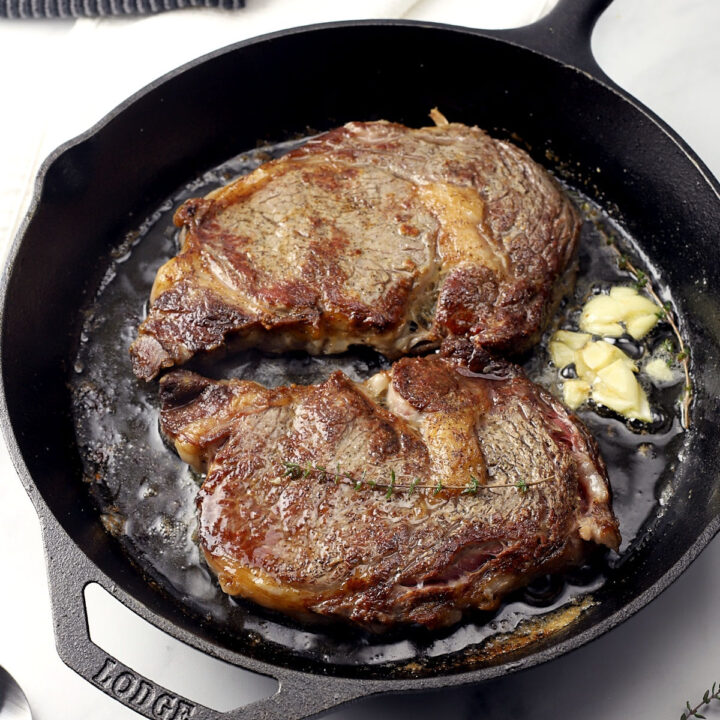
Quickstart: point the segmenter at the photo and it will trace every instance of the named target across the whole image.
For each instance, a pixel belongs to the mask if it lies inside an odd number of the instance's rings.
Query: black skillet
[[[104,691],[147,717],[202,718],[302,718],[372,694],[442,688],[477,682],[552,659],[591,640],[626,619],[669,585],[709,542],[720,526],[718,421],[720,325],[719,187],[705,167],[670,129],[610,81],[593,60],[589,42],[592,26],[610,0],[562,0],[551,14],[531,27],[493,32],[398,21],[337,23],[273,34],[218,51],[165,76],[116,109],[96,127],[56,151],[43,166],[30,211],[13,246],[3,281],[1,350],[4,430],[16,467],[40,517],[47,556],[58,653],[67,664]],[[233,639],[184,611],[144,578],[102,526],[83,483],[67,384],[77,347],[83,309],[119,240],[180,186],[212,167],[265,140],[277,141],[358,119],[388,118],[418,127],[434,105],[452,119],[521,138],[537,159],[560,173],[573,167],[574,181],[630,232],[672,291],[691,348],[695,392],[691,428],[669,483],[670,493],[632,552],[618,564],[594,597],[598,601],[569,626],[524,648],[472,664],[451,658],[414,674],[387,666],[380,675],[368,667],[313,662],[281,646]],[[90,582],[98,582],[124,604],[172,636],[215,657],[278,679],[281,687],[276,695],[225,715],[176,696],[112,658],[89,640],[82,590]]]

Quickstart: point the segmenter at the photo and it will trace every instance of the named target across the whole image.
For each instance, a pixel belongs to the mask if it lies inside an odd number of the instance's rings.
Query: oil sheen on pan
[[[126,354],[143,316],[145,304],[158,268],[177,253],[178,236],[171,217],[185,199],[202,195],[299,145],[297,140],[247,152],[210,171],[171,196],[134,232],[119,240],[108,261],[108,270],[93,302],[88,306],[72,380],[76,430],[89,489],[104,523],[142,572],[185,611],[243,644],[250,636],[275,645],[308,662],[352,667],[369,675],[416,675],[450,665],[457,669],[492,663],[496,656],[532,642],[538,636],[572,622],[602,594],[608,574],[639,544],[662,511],[673,468],[681,455],[684,437],[677,407],[681,386],[647,387],[654,414],[651,424],[639,429],[616,415],[581,408],[578,413],[593,434],[607,465],[623,542],[618,551],[594,559],[564,575],[547,576],[508,597],[496,611],[469,615],[462,623],[434,633],[399,631],[378,636],[356,628],[309,627],[222,592],[201,556],[198,545],[195,500],[202,478],[167,447],[158,427],[159,404],[156,384],[136,381]],[[524,369],[530,378],[559,396],[561,380],[548,361],[547,342],[557,328],[575,326],[583,304],[592,293],[633,280],[618,264],[616,250],[606,242],[609,236],[632,258],[639,255],[636,244],[601,209],[572,188],[567,188],[583,215],[580,241],[579,270],[575,292],[563,303],[538,346],[525,358]],[[323,382],[338,369],[358,383],[390,367],[384,356],[368,349],[337,356],[310,356],[298,351],[280,356],[248,350],[208,363],[199,358],[189,368],[211,378],[242,378],[269,386]],[[647,352],[673,338],[669,327],[660,325],[637,351]],[[664,297],[670,298],[668,288],[659,287]]]

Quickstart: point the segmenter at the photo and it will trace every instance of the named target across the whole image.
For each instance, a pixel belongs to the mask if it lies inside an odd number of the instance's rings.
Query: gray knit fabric
[[[89,17],[144,15],[189,7],[205,7],[231,9],[237,9],[244,6],[244,0],[0,0],[0,18],[66,18]]]

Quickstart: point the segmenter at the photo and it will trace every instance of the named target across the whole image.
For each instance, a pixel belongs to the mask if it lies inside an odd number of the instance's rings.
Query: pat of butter
[[[562,342],[552,339],[549,344],[548,347],[553,364],[560,369],[572,364],[575,363],[576,355],[576,350]],[[552,337],[555,338],[557,333]]]
[[[591,338],[590,334],[578,332],[562,330],[558,330],[553,334],[553,339],[575,350],[581,349]]]
[[[591,298],[585,305],[581,313],[580,324],[581,329],[596,335],[618,337],[623,334],[623,328],[620,322],[624,318],[623,305],[621,301],[606,295],[598,295]]]
[[[591,369],[597,371],[608,366],[616,361],[624,362],[628,364],[630,368],[634,368],[634,364],[630,358],[621,350],[614,345],[605,341],[601,340],[588,343],[582,350],[582,357],[586,365]]]
[[[636,339],[642,339],[657,323],[661,314],[661,308],[648,298],[641,295],[634,288],[621,286],[611,288],[609,294],[595,295],[588,300],[582,310],[579,324],[581,329],[587,333],[607,337],[619,337],[625,331]]]
[[[576,379],[569,379],[563,383],[563,399],[565,404],[570,408],[574,410],[584,403],[589,398],[590,390],[590,384],[584,380]]]
[[[651,379],[658,382],[671,382],[675,380],[675,376],[667,361],[662,358],[654,358],[645,365],[644,370]]]
[[[604,340],[592,341],[590,334],[567,331],[558,331],[552,337],[548,346],[553,364],[559,369],[573,364],[578,377],[564,380],[562,388],[565,405],[574,410],[589,399],[629,418],[652,422],[652,414],[646,394],[636,378],[637,366],[629,356],[616,346]]]

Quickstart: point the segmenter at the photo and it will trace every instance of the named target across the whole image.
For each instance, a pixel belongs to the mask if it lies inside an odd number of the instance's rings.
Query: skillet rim
[[[525,52],[534,53],[584,75],[612,92],[653,123],[678,147],[720,199],[720,185],[702,161],[679,135],[651,111],[608,79],[599,78],[589,72],[513,39],[513,30],[478,30],[455,25],[405,20],[363,20],[321,23],[274,32],[229,45],[206,54],[162,75],[126,99],[87,130],[62,144],[48,156],[39,169],[29,207],[8,251],[0,285],[0,313],[4,331],[0,337],[0,419],[8,450],[20,478],[34,505],[41,523],[46,554],[50,538],[63,534],[73,548],[89,561],[108,583],[115,585],[90,559],[86,552],[66,530],[50,509],[27,468],[11,423],[6,399],[2,349],[8,297],[8,285],[22,241],[42,201],[47,174],[56,161],[68,151],[93,137],[128,108],[169,81],[204,63],[242,48],[289,36],[348,27],[412,27],[433,30],[447,30],[509,44]],[[659,595],[689,566],[720,529],[720,515],[716,515],[706,526],[686,552],[651,587],[602,621],[582,632],[541,651],[536,651],[519,660],[489,667],[422,677],[385,680],[347,678],[343,675],[323,675],[314,672],[300,671],[302,677],[312,676],[333,683],[345,680],[362,684],[361,696],[382,692],[448,687],[489,679],[513,670],[528,668],[576,649],[620,624]],[[123,589],[113,587],[112,594],[125,605],[156,626],[187,644],[251,670],[276,677],[297,672],[285,666],[266,663],[210,643],[158,615]]]

